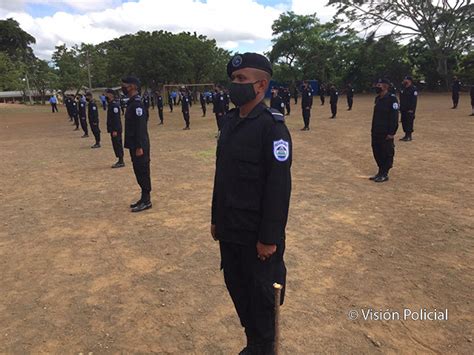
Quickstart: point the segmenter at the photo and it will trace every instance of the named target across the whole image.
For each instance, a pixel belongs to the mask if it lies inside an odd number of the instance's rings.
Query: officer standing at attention
[[[127,77],[122,79],[122,91],[129,99],[125,115],[125,139],[124,146],[129,149],[134,172],[138,183],[141,188],[141,197],[137,202],[130,205],[131,212],[140,212],[152,207],[150,195],[151,189],[150,166],[150,145],[147,127],[148,119],[146,111],[139,93],[140,87],[140,82],[138,78],[134,77]]]
[[[79,129],[79,125],[78,106],[78,102],[75,101],[74,95],[70,95],[70,99],[71,101],[70,105],[71,109],[71,113],[74,120],[75,127],[74,131],[78,131]]]
[[[384,182],[389,180],[388,173],[393,164],[394,153],[394,137],[398,128],[398,117],[399,107],[397,99],[395,95],[390,94],[389,90],[390,86],[390,82],[386,79],[379,79],[375,87],[377,95],[375,99],[375,104],[372,122],[372,130],[371,130],[373,154],[379,169],[378,173],[368,179],[378,182]]]
[[[51,106],[52,112],[52,113],[57,112],[58,112],[57,104],[57,100],[56,95],[55,97],[54,95],[50,97],[49,102]]]
[[[89,137],[88,134],[87,118],[86,107],[86,102],[83,97],[82,95],[77,97],[78,105],[78,107],[79,119],[81,127],[84,133],[82,137],[80,138],[85,138]]]
[[[107,119],[107,132],[111,134],[111,139],[113,148],[115,155],[118,159],[116,163],[112,165],[112,168],[120,168],[125,166],[123,158],[124,155],[122,141],[122,125],[120,111],[120,104],[118,100],[116,100],[114,90],[110,89],[107,89],[105,95],[108,102]]]
[[[283,97],[284,104],[286,108],[286,115],[290,115],[291,111],[291,106],[290,104],[291,96],[290,92],[288,88],[283,88],[283,94],[282,99]]]
[[[147,119],[149,116],[150,100],[148,93],[149,92],[145,92],[144,96],[143,97],[143,101],[144,107],[147,112]]]
[[[336,116],[337,112],[338,94],[339,95],[337,88],[333,85],[331,85],[330,90],[330,104],[332,116],[331,117],[333,120]]]
[[[346,93],[347,97],[348,111],[351,111],[352,109],[353,104],[354,90],[351,83],[349,83],[347,84]]]
[[[275,326],[274,299],[273,282],[285,286],[286,269],[283,257],[285,248],[285,230],[287,222],[291,190],[292,141],[281,113],[266,106],[263,102],[272,74],[271,63],[264,57],[254,52],[233,56],[227,67],[227,72],[232,81],[230,89],[231,101],[237,106],[225,116],[217,146],[216,165],[212,205],[211,235],[220,244],[221,262],[225,282],[247,337],[247,345],[239,354],[274,354]],[[283,303],[285,287],[283,287],[281,303]]]
[[[170,108],[170,112],[173,112],[173,98],[171,93],[169,91],[168,96],[168,104]]]
[[[323,84],[321,83],[319,87],[319,93],[321,104],[322,107],[325,103],[325,88]]]
[[[65,95],[64,100],[64,105],[65,103],[67,113],[70,121],[72,122],[73,120],[73,118],[71,110],[71,99],[69,95]]]
[[[88,103],[88,115],[89,123],[91,127],[91,130],[95,138],[95,144],[90,148],[99,148],[101,147],[100,142],[100,138],[99,117],[97,105],[93,97],[91,92],[87,92],[89,93],[86,93],[86,100]]]
[[[400,107],[401,119],[403,130],[405,134],[403,138],[400,139],[400,141],[412,141],[412,135],[417,104],[417,99],[418,93],[417,89],[413,84],[413,80],[411,76],[406,76],[403,81],[399,96],[400,103]]]
[[[282,98],[279,94],[279,88],[277,87],[273,87],[271,92],[272,94],[270,101],[270,107],[278,111],[282,114],[284,114],[285,107],[285,103],[284,103]]]
[[[201,92],[199,96],[200,96],[200,102],[203,114],[202,117],[205,117],[206,115],[206,97],[204,92]]]
[[[156,90],[156,102],[158,110],[158,114],[160,121],[159,125],[163,125],[164,123],[164,115],[163,111],[164,105],[163,98],[159,89],[157,92]]]
[[[309,82],[305,80],[303,83],[302,98],[302,111],[304,123],[304,127],[300,130],[304,131],[308,131],[310,130],[309,126],[310,122],[311,110],[313,102],[313,98],[312,91],[309,85]]]
[[[293,89],[293,93],[294,101],[295,105],[297,105],[298,99],[298,90],[295,84],[295,87]]]
[[[223,117],[225,113],[225,101],[223,89],[221,85],[216,85],[215,92],[213,96],[213,112],[215,113],[218,132],[220,132],[221,128],[221,126],[220,122]]]
[[[185,120],[185,126],[182,130],[189,130],[190,128],[190,111],[189,113],[190,107],[190,98],[187,94],[185,89],[183,88],[181,92],[181,96],[180,97],[182,111],[184,122]]]
[[[457,76],[454,76],[453,78],[452,89],[452,97],[453,105],[452,109],[456,109],[458,105],[459,101],[459,95],[462,85],[460,81],[458,80]]]

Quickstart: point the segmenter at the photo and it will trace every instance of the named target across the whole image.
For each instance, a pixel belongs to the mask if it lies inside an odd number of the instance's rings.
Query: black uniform
[[[229,112],[230,104],[230,95],[228,93],[224,93],[224,107],[225,113]]]
[[[283,92],[283,96],[282,96],[284,103],[284,104],[286,108],[286,114],[290,116],[291,108],[290,104],[291,96],[289,89],[285,88]]]
[[[225,113],[225,94],[222,92],[215,92],[213,96],[213,113],[215,113],[217,126],[219,131],[221,130],[221,124],[220,122],[223,117]]]
[[[164,123],[164,119],[163,106],[164,108],[163,98],[161,95],[157,95],[156,97],[156,101],[158,110],[158,114],[160,121],[161,125],[162,124]]]
[[[99,126],[99,117],[97,105],[94,99],[91,99],[88,104],[88,117],[90,126],[96,141],[96,144],[100,144],[100,134],[101,132]]]
[[[272,342],[274,338],[274,293],[272,285],[275,281],[285,286],[286,270],[283,258],[285,247],[285,229],[287,221],[291,189],[292,144],[290,134],[284,122],[284,116],[279,112],[268,108],[261,103],[244,119],[240,118],[238,109],[231,110],[224,118],[217,148],[216,168],[212,204],[212,223],[216,228],[216,236],[220,243],[221,261],[225,282],[247,336],[265,342]],[[262,243],[277,246],[277,251],[268,259],[262,262],[257,256],[256,245],[258,241]],[[281,302],[285,299],[283,291]]]
[[[120,103],[116,100],[108,103],[107,114],[107,132],[111,134],[111,139],[114,152],[116,157],[122,162],[124,153],[123,154],[122,135],[122,127],[120,111]],[[117,136],[115,138],[112,134],[113,132],[117,132]]]
[[[150,99],[148,95],[147,95],[143,97],[143,102],[145,110],[146,108],[147,113],[147,117],[149,117],[150,100]]]
[[[313,97],[311,88],[308,85],[308,88],[304,88],[302,92],[302,111],[304,123],[304,127],[307,129],[309,128],[311,112],[311,110],[313,102]]]
[[[323,86],[320,86],[319,89],[319,93],[321,104],[322,105],[326,104],[325,103],[325,90]]]
[[[332,118],[335,118],[337,113],[337,108],[338,98],[339,94],[336,88],[332,88],[331,90],[330,88],[330,104],[331,108]]]
[[[73,117],[75,126],[77,131],[79,128],[79,120],[78,103],[73,99],[71,99],[70,105],[70,109],[72,117]]]
[[[351,86],[347,86],[346,92],[347,98],[348,109],[349,111],[352,110],[354,94],[354,88]]]
[[[200,93],[200,102],[203,114],[203,117],[207,116],[206,115],[206,104],[207,106],[206,98],[204,94],[205,93]]]
[[[461,88],[462,85],[460,81],[458,80],[454,80],[452,84],[452,94],[453,108],[457,108],[459,101],[459,95]]]
[[[84,133],[84,135],[88,135],[87,117],[86,110],[86,102],[82,101],[84,100],[80,100],[79,99],[78,104],[79,109],[78,109],[80,124],[82,129]]]
[[[64,101],[66,108],[68,116],[71,122],[73,119],[73,118],[71,110],[71,105],[72,101],[71,98],[67,97],[66,97]]]
[[[384,176],[388,175],[389,170],[392,168],[394,156],[394,139],[387,139],[387,135],[395,135],[398,128],[398,115],[399,107],[397,99],[394,95],[388,93],[381,98],[378,95],[375,100],[375,104],[372,122],[372,128],[371,132],[372,140],[372,146],[373,154],[379,169],[378,175]]]
[[[190,124],[190,111],[189,113],[190,105],[190,98],[188,95],[184,94],[183,94],[182,95],[180,98],[182,111],[183,117],[184,120],[186,125],[185,128],[189,128]]]
[[[298,91],[296,87],[295,87],[293,91],[293,95],[295,104],[296,106],[298,99]]]
[[[134,95],[128,102],[125,117],[125,138],[124,147],[129,149],[135,175],[138,183],[142,191],[142,195],[141,202],[150,202],[151,183],[150,174],[150,146],[147,125],[148,119],[146,110],[139,95]],[[136,156],[136,148],[143,148],[143,156]]]
[[[169,94],[168,97],[168,104],[170,108],[170,112],[173,112],[173,106],[174,106],[173,102],[173,98],[171,94]]]
[[[278,94],[276,96],[272,95],[271,99],[270,100],[270,107],[274,109],[279,111],[280,113],[284,114],[285,108],[285,104],[282,97]]]
[[[416,86],[411,85],[400,90],[399,101],[400,99],[400,106],[401,120],[402,126],[406,136],[411,136],[411,133],[414,131],[413,128],[417,104],[417,100],[418,92]]]

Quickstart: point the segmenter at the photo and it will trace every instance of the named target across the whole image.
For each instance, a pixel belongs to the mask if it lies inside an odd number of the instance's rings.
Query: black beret
[[[110,94],[115,95],[115,91],[114,90],[109,88],[110,89],[106,89],[105,93],[106,93]]]
[[[377,80],[377,83],[379,83],[391,85],[390,81],[388,79],[384,78],[381,78]]]
[[[136,77],[132,76],[130,76],[122,79],[122,82],[126,84],[134,84],[139,87],[141,86],[140,80]]]
[[[411,76],[407,75],[407,77],[406,75],[404,79],[407,80],[413,81],[413,78]]]
[[[227,73],[230,79],[233,72],[244,68],[253,68],[261,70],[273,75],[272,65],[268,59],[264,56],[257,53],[245,53],[243,54],[237,54],[231,59],[227,65]]]

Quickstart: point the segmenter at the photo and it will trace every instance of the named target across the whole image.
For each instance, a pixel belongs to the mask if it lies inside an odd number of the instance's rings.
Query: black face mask
[[[128,96],[128,88],[127,87],[123,87],[121,88],[124,95]]]
[[[380,94],[382,92],[382,88],[380,87],[375,87],[375,90],[376,94]]]
[[[229,92],[231,101],[238,107],[239,107],[255,99],[257,95],[256,94],[253,85],[259,81],[256,81],[252,83],[246,83],[242,84],[233,82],[231,83]]]

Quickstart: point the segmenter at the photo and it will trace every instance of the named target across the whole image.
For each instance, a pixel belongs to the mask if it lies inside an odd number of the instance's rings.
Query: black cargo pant
[[[456,107],[458,106],[459,100],[459,92],[453,92],[452,95],[453,106]]]
[[[118,136],[114,137],[111,132],[111,139],[113,148],[115,155],[119,160],[123,160],[124,153],[123,151],[122,136],[122,132],[117,132],[117,135]]]
[[[91,129],[92,132],[95,138],[97,144],[101,143],[100,142],[100,135],[101,131],[100,131],[98,122],[94,122],[90,121],[89,122]]]
[[[325,101],[325,96],[324,95],[320,95],[321,106],[322,105],[324,105]]]
[[[202,113],[203,111],[203,116],[206,116],[206,108],[207,110],[206,105],[205,103],[201,103]]]
[[[220,132],[221,129],[221,119],[224,115],[220,113],[215,113],[217,127]]]
[[[332,116],[335,117],[337,113],[337,102],[332,102],[330,103]]]
[[[190,115],[189,111],[184,111],[182,112],[183,114],[183,118],[185,122],[186,127],[188,128],[190,125]]]
[[[382,135],[372,135],[372,145],[373,155],[379,169],[379,173],[383,175],[387,175],[389,171],[392,167],[394,158],[395,150],[394,139],[386,139],[386,134]]]
[[[130,154],[132,162],[133,168],[136,178],[137,182],[142,190],[142,200],[150,199],[151,186],[150,169],[150,149],[143,149],[144,154],[141,156],[136,156],[136,148],[130,150]]]
[[[415,130],[413,128],[414,126],[414,122],[415,116],[414,112],[402,111],[401,112],[401,121],[404,133],[411,133]]]
[[[86,117],[80,117],[80,124],[82,129],[85,135],[86,134],[87,136],[88,132],[88,128],[87,124]]]
[[[79,118],[78,114],[73,114],[74,123],[77,129],[79,128]]]
[[[305,127],[309,128],[311,112],[311,109],[309,109],[303,108],[302,111],[304,123],[304,127]]]
[[[353,97],[349,96],[347,97],[348,109],[350,110],[352,109],[353,103]]]
[[[245,246],[226,242],[220,242],[221,264],[224,274],[225,283],[233,302],[242,325],[245,329],[246,334],[263,342],[273,342],[275,335],[275,304],[273,282],[285,285],[286,277],[286,269],[283,257],[285,248],[284,242],[277,246],[277,250],[269,259],[262,261],[258,259],[256,245]],[[281,304],[283,304],[285,287],[281,294]]]
[[[287,113],[285,114],[290,115],[291,111],[290,103],[289,101],[285,103],[286,111]]]
[[[158,107],[158,113],[161,124],[162,122],[163,124],[164,120],[163,107]]]
[[[55,103],[51,103],[52,113],[57,112],[58,112],[57,104]]]

